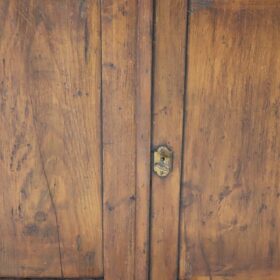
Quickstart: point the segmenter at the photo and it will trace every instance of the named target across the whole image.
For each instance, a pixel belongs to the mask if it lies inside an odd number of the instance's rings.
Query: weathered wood
[[[135,212],[136,190],[136,149],[137,145],[136,136],[136,79],[137,8],[137,1],[109,0],[102,3],[102,63],[103,113],[103,153],[104,193],[104,276],[106,280],[129,280],[135,277]]]
[[[149,234],[150,186],[151,140],[151,89],[152,55],[152,32],[153,10],[153,0],[138,0],[137,17],[137,91],[136,102],[137,148],[137,159],[136,164],[137,168],[136,181],[136,218],[135,265],[135,280],[148,280],[149,264]]]
[[[102,222],[100,142],[100,81],[101,69],[100,24],[99,20],[100,12],[99,1],[50,0],[46,1],[29,1],[12,0],[0,2],[0,135],[0,195],[1,199],[0,208],[0,275],[14,277],[98,277],[103,275],[102,252]]]
[[[152,280],[173,280],[177,279],[178,265],[178,236],[179,214],[180,179],[183,123],[183,106],[185,71],[185,60],[187,0],[166,0],[162,1],[156,1],[155,16],[154,68],[153,127],[153,146],[165,144],[172,149],[174,154],[173,171],[165,178],[158,177],[154,174],[152,178],[152,196],[151,239],[151,270],[150,275]]]
[[[214,275],[210,278],[213,280],[246,280],[250,279],[259,280],[278,280],[279,278],[279,272],[277,271],[253,271],[255,272],[245,271],[247,272],[243,272],[232,275],[229,274],[225,276],[216,276]],[[194,276],[191,278],[184,278],[182,279],[201,280],[209,280],[209,276],[208,275],[206,276]]]
[[[275,280],[280,278],[280,245],[279,241],[280,189],[279,181],[280,161],[280,116],[279,112],[280,98],[279,89],[280,79],[280,1],[275,0],[263,1],[252,0],[223,1],[192,1],[190,24],[188,63],[187,100],[186,107],[187,113],[183,177],[183,183],[181,238],[180,279],[184,280],[221,279],[243,280],[248,279],[262,279]]]

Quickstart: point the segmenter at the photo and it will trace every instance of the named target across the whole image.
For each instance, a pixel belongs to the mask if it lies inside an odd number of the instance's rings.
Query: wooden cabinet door
[[[102,244],[102,208],[101,175],[101,72],[100,1],[52,0],[37,0],[31,1],[9,0],[0,2],[0,188],[0,276],[9,277],[98,277],[103,275]]]
[[[239,0],[235,1],[218,0],[210,1],[201,0],[177,1],[155,1],[154,12],[153,91],[153,104],[152,141],[153,149],[162,144],[167,145],[173,152],[173,170],[165,179],[153,174],[151,182],[150,279],[211,280],[231,280],[264,279],[275,280],[280,278],[279,207],[280,176],[280,142],[278,138],[280,131],[279,111],[280,59],[280,1]]]
[[[94,0],[2,0],[0,4],[0,195],[0,277],[39,277],[76,278],[83,277],[113,279],[148,279],[149,233],[150,153],[152,45],[152,1]]]
[[[18,277],[89,278],[111,280],[275,280],[280,278],[279,208],[280,132],[280,0],[274,0],[1,0],[0,6],[0,277]],[[160,157],[164,172],[170,168],[168,176],[162,177],[155,173],[153,155],[161,145],[168,150],[168,168],[164,165],[166,157]]]
[[[279,241],[280,187],[280,143],[279,139],[280,127],[279,111],[280,99],[280,2],[276,0],[263,1],[253,0],[223,1],[194,1],[190,2],[189,16],[187,93],[184,147],[183,157],[180,240],[180,279],[244,280],[248,279],[265,280],[275,280],[280,278],[280,245]]]

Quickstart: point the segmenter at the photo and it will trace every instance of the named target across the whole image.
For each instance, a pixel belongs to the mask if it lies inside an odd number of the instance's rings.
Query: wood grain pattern
[[[102,56],[103,114],[103,142],[104,202],[104,276],[106,280],[126,280],[134,279],[135,275],[134,265],[135,261],[135,248],[136,178],[136,83],[136,79],[137,8],[137,1],[109,0],[102,3]]]
[[[98,277],[103,275],[102,252],[102,219],[100,145],[100,77],[101,73],[100,54],[100,25],[99,21],[100,11],[99,1],[50,0],[46,1],[0,1],[0,134],[0,194],[1,198],[0,209],[0,272],[0,276],[24,277]]]
[[[270,270],[268,271],[263,271],[258,270],[254,271],[245,271],[230,275],[231,274],[221,276],[213,275],[209,279],[209,275],[205,276],[194,276],[190,279],[195,280],[210,280],[208,279],[217,280],[246,280],[250,279],[259,280],[278,280],[279,278],[279,271]]]
[[[185,45],[187,5],[187,0],[165,0],[163,1],[156,1],[155,14],[154,72],[154,81],[153,136],[153,143],[154,147],[164,144],[170,147],[174,154],[173,170],[166,179],[158,177],[154,174],[152,178],[152,196],[151,245],[151,271],[150,276],[152,280],[173,280],[177,279],[178,263],[177,264],[178,248],[179,203],[180,189],[180,179],[183,123],[183,107],[185,68]]]
[[[147,280],[149,276],[149,248],[150,196],[150,179],[151,157],[151,110],[152,54],[152,32],[153,10],[153,0],[138,0],[137,17],[137,91],[136,102],[137,148],[137,155],[136,164],[137,168],[136,181],[136,214],[135,221],[136,225],[135,240],[135,280]]]
[[[280,144],[279,140],[280,126],[279,115],[280,95],[280,1],[238,0],[240,1],[192,1],[190,24],[188,63],[187,114],[183,177],[183,184],[181,237],[180,280],[225,279],[268,279],[280,279],[280,245],[279,241],[280,189],[279,180],[280,160]]]
[[[152,0],[141,0],[137,1],[107,1],[103,3],[102,16],[103,68],[103,114],[104,142],[104,242],[105,279],[137,279],[141,280],[148,279],[149,266],[148,262],[149,252],[149,217],[150,183],[151,91],[152,37]]]

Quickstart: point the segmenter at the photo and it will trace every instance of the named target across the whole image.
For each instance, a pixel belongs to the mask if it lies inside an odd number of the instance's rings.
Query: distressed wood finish
[[[99,8],[99,1],[52,0],[44,1],[21,1],[0,1],[0,132],[0,170],[1,174],[0,187],[0,215],[1,219],[0,230],[0,276],[23,277],[98,277],[103,275],[102,252],[102,221],[100,145],[100,81],[101,69]]]
[[[280,1],[238,0],[240,1],[192,1],[190,24],[188,63],[187,112],[184,164],[182,207],[180,274],[181,280],[228,279],[233,280],[258,279],[275,280],[280,278],[280,245],[279,241],[280,189],[279,181],[280,163],[280,115],[279,111],[280,101]]]
[[[183,105],[185,70],[185,45],[187,5],[187,0],[166,0],[164,1],[156,1],[155,6],[155,27],[154,66],[153,129],[153,142],[154,148],[158,145],[164,144],[170,147],[174,153],[173,170],[166,178],[161,178],[154,174],[152,178],[151,233],[151,269],[150,276],[152,280],[177,280],[178,262],[177,264],[178,248],[179,203],[180,189],[180,178],[182,143],[183,119]]]
[[[137,32],[137,1],[109,0],[102,3],[102,62],[103,72],[102,76],[103,94],[103,137],[104,211],[104,275],[106,280],[129,280],[135,278],[135,240],[136,186],[136,149],[137,145],[136,136],[136,64],[137,58],[136,54]]]
[[[150,187],[151,147],[151,88],[152,54],[152,31],[153,9],[153,0],[138,0],[137,19],[137,90],[136,103],[137,147],[137,159],[136,163],[137,167],[136,184],[136,214],[135,221],[136,225],[135,258],[135,280],[148,280],[149,264],[149,233]]]
[[[152,37],[152,0],[140,0],[138,1],[107,1],[103,3],[102,11],[103,73],[103,110],[104,182],[104,269],[105,279],[148,279],[149,266],[148,262],[149,252],[149,212],[150,190],[150,166],[151,100]]]

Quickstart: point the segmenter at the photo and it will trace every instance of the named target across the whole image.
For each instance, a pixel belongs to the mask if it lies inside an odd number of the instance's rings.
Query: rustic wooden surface
[[[107,0],[103,1],[87,0],[1,0],[0,5],[0,205],[0,225],[0,277],[103,277],[107,280],[169,280],[173,279],[188,280],[275,280],[280,278],[279,207],[280,133],[280,0],[192,0],[188,9],[189,27],[187,18],[187,0]],[[151,139],[154,148],[162,144],[168,145],[174,152],[173,172],[166,178],[150,177],[150,157]],[[182,179],[181,211],[179,216],[181,175]],[[182,147],[183,125],[185,137]],[[181,174],[182,155],[184,160]],[[151,98],[152,82],[154,92]]]
[[[141,0],[137,1],[104,1],[102,9],[102,47],[103,115],[104,193],[104,273],[105,279],[137,279],[141,280],[148,279],[149,266],[148,262],[149,252],[149,211],[150,189],[150,163],[151,107],[152,32],[152,0]]]
[[[103,2],[102,7],[102,62],[103,72],[102,77],[103,99],[103,146],[104,204],[104,277],[108,280],[124,280],[134,279],[135,271],[134,267],[135,259],[135,235],[136,167],[136,99],[136,74],[137,12],[137,1],[108,0]]]
[[[278,280],[279,278],[279,271],[272,271],[274,270],[266,271],[261,271],[257,270],[252,272],[248,271],[242,272],[234,274],[229,275],[231,274],[221,276],[213,275],[209,279],[209,275],[205,276],[194,276],[191,278],[187,278],[185,279],[200,280],[210,280],[208,279],[215,280],[246,280],[250,279],[259,280]]]
[[[280,93],[280,1],[238,0],[240,1],[192,1],[190,12],[187,96],[186,109],[187,113],[183,177],[180,271],[180,279],[204,280],[209,279],[215,280],[228,279],[233,280],[257,279],[275,280],[280,278],[280,245],[279,241],[280,189],[279,183],[280,159]]]
[[[165,280],[177,279],[178,265],[177,261],[178,251],[179,200],[180,192],[180,177],[182,145],[183,117],[183,105],[185,73],[185,61],[187,0],[165,0],[165,1],[155,1],[155,11],[154,66],[154,76],[153,80],[154,86],[153,109],[153,147],[164,144],[171,148],[174,154],[173,171],[165,178],[161,178],[154,174],[152,178],[151,217],[151,246],[150,279],[155,280]]]
[[[102,221],[100,145],[100,78],[101,72],[100,23],[99,18],[100,12],[99,1],[50,0],[46,1],[10,1],[0,1],[0,132],[0,195],[1,199],[0,208],[0,275],[16,277],[95,277],[103,275],[102,254]]]
[[[56,280],[59,278],[0,278],[2,280],[17,280],[21,279],[28,280]],[[77,279],[82,280],[103,280],[105,279],[101,277],[101,278],[99,277],[97,278],[62,278],[65,280]]]
[[[135,240],[135,280],[148,280],[149,266],[149,236],[150,202],[150,179],[151,157],[151,111],[152,61],[152,40],[153,4],[153,0],[138,0],[137,15],[137,67],[136,118],[137,132],[136,138],[137,144],[136,151],[137,155],[136,164],[137,168],[136,181],[136,214],[135,221],[136,225]]]

